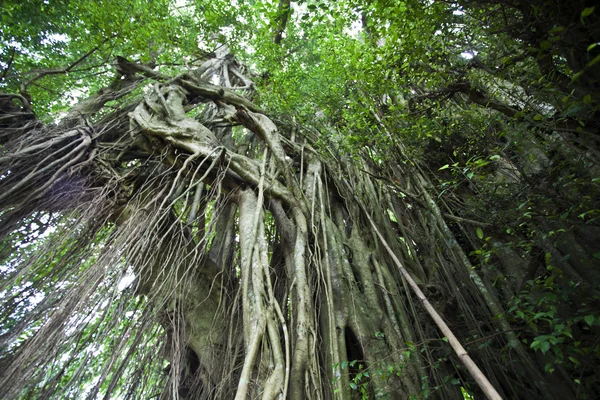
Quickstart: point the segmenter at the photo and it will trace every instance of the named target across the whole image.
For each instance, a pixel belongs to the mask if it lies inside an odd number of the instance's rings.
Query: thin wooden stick
[[[412,277],[392,250],[361,202],[359,200],[359,204],[372,226],[374,230],[401,273],[423,305],[426,310],[448,341],[459,359],[471,374],[473,378],[488,398],[490,400],[502,400],[502,398],[488,379],[470,357],[455,335],[426,297]]]

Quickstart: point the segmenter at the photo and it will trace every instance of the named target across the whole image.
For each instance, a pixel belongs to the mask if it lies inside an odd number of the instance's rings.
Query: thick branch
[[[279,45],[286,27],[288,19],[291,13],[290,0],[280,0],[278,7],[277,15],[274,20],[275,24],[273,38],[274,43]]]
[[[193,93],[214,101],[223,101],[233,105],[246,107],[249,110],[256,112],[265,113],[250,101],[228,89],[215,85],[204,82],[192,81],[181,78],[180,82],[183,87]]]

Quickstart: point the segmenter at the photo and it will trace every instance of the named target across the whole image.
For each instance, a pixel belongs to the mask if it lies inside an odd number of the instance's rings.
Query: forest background
[[[587,0],[263,1],[121,0],[3,2],[0,9],[0,398],[238,399],[499,398],[594,399],[600,391],[600,203],[600,12]]]

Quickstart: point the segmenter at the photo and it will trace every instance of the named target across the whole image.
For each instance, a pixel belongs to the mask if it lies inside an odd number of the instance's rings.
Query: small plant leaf
[[[483,239],[484,235],[484,234],[483,230],[479,227],[476,229],[476,233],[479,239]]]
[[[589,8],[585,8],[581,13],[581,17],[583,18],[586,17],[590,15],[594,12],[595,8],[596,7],[587,7]]]

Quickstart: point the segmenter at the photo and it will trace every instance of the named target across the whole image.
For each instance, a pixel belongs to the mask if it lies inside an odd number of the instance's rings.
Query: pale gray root
[[[156,397],[164,399],[260,398],[265,399],[353,399],[359,394],[351,385],[362,386],[367,396],[417,397],[425,387],[435,388],[434,397],[462,399],[460,388],[444,380],[451,375],[466,387],[480,381],[486,394],[497,399],[491,387],[503,383],[498,392],[511,393],[511,383],[523,378],[496,366],[496,353],[507,342],[525,364],[530,358],[512,331],[494,291],[476,272],[446,222],[420,169],[399,162],[391,166],[402,182],[394,186],[376,178],[375,165],[332,155],[339,149],[318,152],[313,148],[320,135],[313,128],[281,123],[232,89],[253,87],[224,48],[220,57],[171,79],[138,71],[153,82],[152,91],[94,123],[94,116],[108,100],[122,98],[142,81],[134,77],[79,104],[61,128],[25,128],[4,147],[0,160],[0,193],[10,201],[0,216],[7,225],[5,236],[36,212],[60,213],[61,237],[51,239],[56,251],[41,246],[28,262],[21,254],[10,260],[16,266],[0,288],[9,292],[11,303],[24,290],[18,282],[29,279],[46,291],[48,298],[19,322],[6,338],[6,357],[2,361],[2,394],[11,397],[60,396],[59,391],[83,394],[79,387],[90,386],[90,392],[105,396]],[[466,351],[446,327],[441,334],[424,312],[436,309],[438,327],[443,317],[469,326],[466,332],[485,336],[483,326],[501,330],[490,346],[472,354],[476,370]],[[90,348],[96,341],[109,344],[96,363],[90,354],[68,350]],[[48,295],[51,283],[62,279],[70,283],[59,291],[62,297]],[[16,339],[35,321],[41,325],[21,343]],[[136,276],[131,288],[117,288],[126,275]],[[216,76],[225,87],[206,82]],[[457,355],[452,355],[443,337],[447,337]],[[151,393],[151,384],[161,385],[160,393]],[[28,382],[44,382],[41,388]]]

